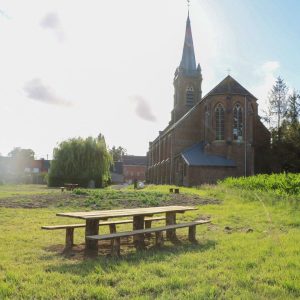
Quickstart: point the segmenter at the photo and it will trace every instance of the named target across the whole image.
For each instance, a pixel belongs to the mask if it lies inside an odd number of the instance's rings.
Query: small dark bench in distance
[[[84,224],[70,224],[68,225],[60,225],[44,226],[40,227],[45,230],[55,230],[66,229],[66,242],[65,247],[66,249],[70,249],[74,244],[74,229],[77,228],[84,228],[87,226]],[[121,224],[128,224],[133,223],[133,220],[117,220],[113,221],[107,221],[99,222],[99,226],[104,226],[108,225],[110,229],[110,233],[116,233],[116,225]],[[164,217],[153,217],[151,218],[145,218],[145,228],[151,228],[152,222],[155,221],[159,221],[167,219]]]
[[[163,231],[171,230],[188,227],[189,229],[188,235],[189,241],[194,242],[196,241],[196,226],[199,225],[206,224],[212,222],[209,220],[200,220],[198,221],[164,226],[163,227],[149,228],[131,231],[115,233],[100,235],[87,236],[86,238],[92,240],[112,240],[111,249],[111,256],[120,256],[120,237],[126,237],[138,235],[155,233],[156,237],[156,245],[160,247],[163,243]]]
[[[78,188],[79,185],[77,184],[69,183],[65,183],[64,185],[64,189],[65,188],[67,189],[65,190],[72,191],[76,188]]]

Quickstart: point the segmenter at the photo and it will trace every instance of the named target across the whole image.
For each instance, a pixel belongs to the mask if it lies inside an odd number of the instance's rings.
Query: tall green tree
[[[287,108],[286,115],[285,115],[289,122],[293,125],[295,125],[299,123],[300,109],[300,94],[294,88],[293,92],[288,98]]]
[[[11,157],[11,161],[14,173],[17,175],[23,173],[25,168],[30,164],[30,162],[34,160],[34,151],[31,149],[24,149],[20,147],[16,147],[8,153],[8,156]]]
[[[270,126],[270,130],[272,138],[271,151],[271,158],[272,162],[271,169],[274,172],[280,172],[284,171],[291,172],[300,172],[300,124],[299,120],[300,114],[300,94],[294,89],[291,95],[287,95],[288,88],[282,79],[278,77],[270,93],[269,104],[267,116],[272,122],[275,118],[276,126]]]
[[[126,155],[127,151],[126,149],[120,146],[118,147],[113,146],[110,150],[110,153],[114,162],[121,161],[123,156]]]
[[[95,138],[91,137],[85,138],[75,138],[64,141],[53,151],[53,160],[51,163],[48,180],[49,186],[60,186],[66,183],[76,183],[83,187],[87,187],[92,180],[94,182],[96,187],[103,187],[110,181],[110,175],[111,157],[107,150],[104,137],[102,136]]]
[[[270,117],[274,118],[276,123],[277,135],[274,137],[279,139],[279,141],[281,137],[280,128],[281,124],[286,114],[287,108],[287,100],[288,88],[285,83],[283,79],[280,77],[278,77],[270,92],[269,97],[269,107]]]

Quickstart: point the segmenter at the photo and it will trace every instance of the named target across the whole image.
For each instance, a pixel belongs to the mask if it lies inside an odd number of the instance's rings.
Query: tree
[[[287,106],[287,98],[288,88],[285,83],[283,79],[280,77],[278,77],[270,92],[269,97],[269,107],[270,117],[275,116],[275,120],[277,129],[277,133],[275,137],[279,139],[279,141],[281,137],[280,130],[280,126],[283,119],[286,114]]]
[[[127,151],[126,149],[120,146],[117,149],[114,145],[111,150],[110,148],[110,153],[114,162],[119,161],[121,161],[123,156],[126,155]]]
[[[66,183],[76,183],[83,187],[87,187],[91,181],[94,181],[96,187],[102,187],[106,185],[110,178],[110,174],[111,158],[107,150],[104,137],[100,135],[96,138],[89,137],[85,139],[81,138],[75,138],[64,141],[53,151],[53,161],[51,162],[48,180],[48,186],[60,186]]]
[[[14,159],[32,160],[34,159],[34,154],[35,154],[33,150],[31,149],[23,149],[20,147],[15,147],[13,150],[8,153],[8,156],[13,158]]]
[[[24,149],[20,147],[15,147],[13,150],[8,153],[8,156],[11,157],[12,164],[13,168],[13,170],[16,174],[19,173],[23,173],[25,168],[28,167],[29,163],[34,160],[34,151],[31,149]]]
[[[299,172],[300,170],[300,123],[298,122],[293,124],[286,119],[282,124],[280,129],[282,134],[281,140],[275,140],[272,145],[273,165],[273,171],[278,172],[286,171],[287,172]]]
[[[289,122],[293,125],[295,125],[299,123],[300,109],[300,94],[294,89],[292,94],[288,97],[288,105],[286,113],[286,115],[285,115]]]
[[[285,93],[287,89],[283,81],[277,80],[270,94],[272,94],[274,99],[273,106],[270,105],[270,111],[277,116],[277,128],[270,128],[272,137],[272,145],[271,154],[273,163],[271,167],[273,172],[280,172],[284,171],[291,172],[300,172],[300,125],[299,121],[300,109],[300,95],[295,89],[292,94],[287,97]],[[287,100],[282,102],[280,102],[279,98]],[[276,108],[276,102],[277,104],[277,111]]]

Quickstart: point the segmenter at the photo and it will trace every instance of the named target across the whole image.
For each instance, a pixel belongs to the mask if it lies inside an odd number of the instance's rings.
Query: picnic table
[[[86,221],[85,232],[85,247],[86,251],[93,252],[98,252],[98,241],[86,237],[93,236],[97,236],[99,233],[99,223],[102,220],[106,220],[110,218],[116,218],[132,216],[133,218],[133,230],[144,229],[144,221],[145,217],[150,217],[155,214],[159,214],[164,213],[166,216],[166,225],[171,225],[176,224],[176,213],[184,213],[185,211],[196,210],[196,207],[186,206],[165,206],[161,207],[157,207],[139,208],[129,209],[107,210],[103,210],[84,212],[79,212],[57,213],[57,216],[75,218],[82,219]],[[140,234],[134,237],[135,241],[135,248],[144,248],[144,234]],[[167,238],[172,239],[176,239],[175,229],[171,229],[167,231]]]

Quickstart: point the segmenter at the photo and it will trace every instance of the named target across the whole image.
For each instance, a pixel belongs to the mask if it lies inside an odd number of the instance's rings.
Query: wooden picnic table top
[[[144,216],[156,214],[160,213],[175,212],[183,212],[191,210],[196,210],[196,208],[191,206],[165,206],[161,207],[157,207],[139,208],[129,209],[107,210],[103,210],[83,212],[58,213],[55,215],[60,216],[89,220],[92,220],[112,218],[118,217],[135,216]]]

